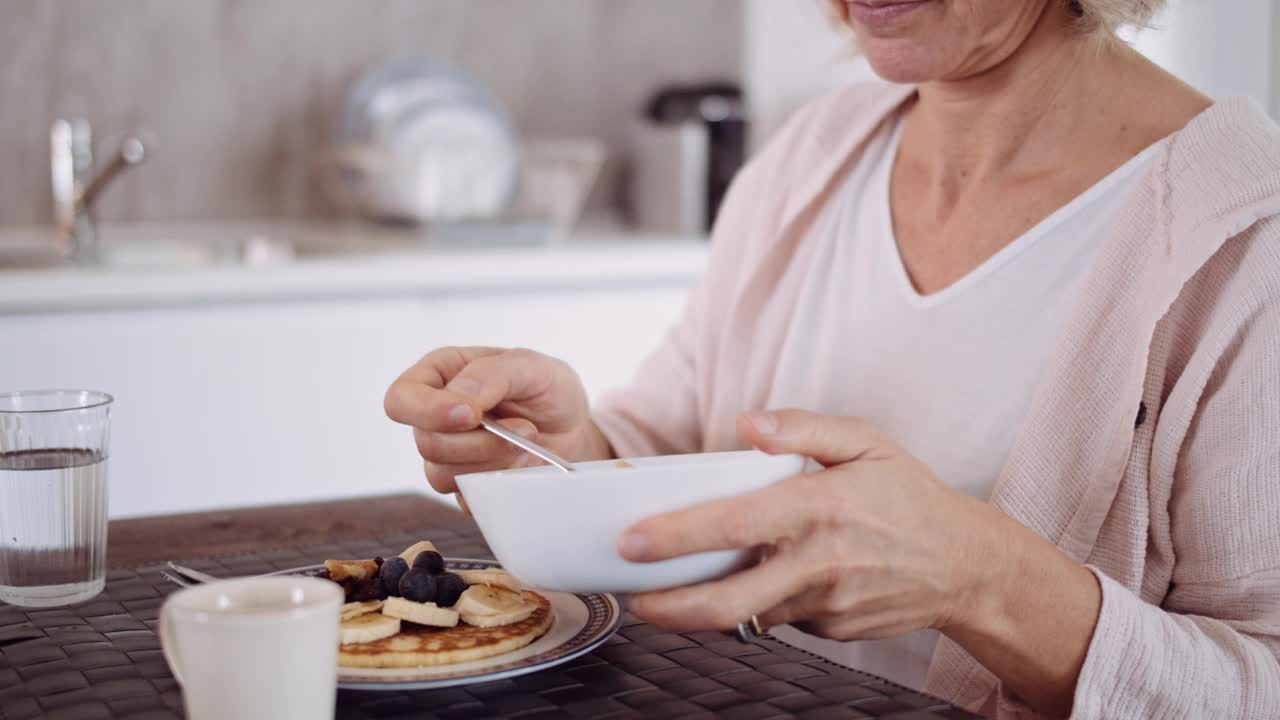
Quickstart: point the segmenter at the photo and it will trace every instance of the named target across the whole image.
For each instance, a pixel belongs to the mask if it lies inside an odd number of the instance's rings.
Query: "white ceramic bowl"
[[[805,459],[796,455],[769,455],[756,451],[745,451],[631,459],[632,468],[619,468],[614,460],[576,464],[580,471],[567,474],[548,466],[458,476],[456,480],[491,550],[506,569],[533,587],[566,592],[640,592],[706,581],[726,575],[745,562],[744,551],[709,552],[653,563],[631,563],[619,556],[617,545],[622,531],[635,522],[652,515],[762,488],[802,471]]]

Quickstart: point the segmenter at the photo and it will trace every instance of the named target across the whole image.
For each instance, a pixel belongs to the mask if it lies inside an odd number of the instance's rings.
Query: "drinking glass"
[[[107,465],[112,397],[102,392],[82,390],[40,390],[0,394],[0,601],[23,606],[58,606],[88,600],[104,588],[107,533]]]

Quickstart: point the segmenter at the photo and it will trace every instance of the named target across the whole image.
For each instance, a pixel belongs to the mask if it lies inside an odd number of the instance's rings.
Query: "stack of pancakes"
[[[546,633],[551,626],[554,616],[549,601],[539,594],[526,590],[521,593],[525,601],[537,605],[532,614],[521,622],[494,627],[479,627],[463,623],[447,628],[426,626],[403,622],[399,632],[393,636],[367,643],[341,645],[339,652],[339,665],[350,667],[395,668],[446,665],[477,660],[511,652],[529,644]]]
[[[377,581],[382,559],[372,560],[331,560],[325,562],[326,577],[343,585],[349,602],[343,606],[341,616],[339,666],[369,668],[400,668],[445,665],[478,660],[514,651],[533,642],[547,632],[554,620],[554,612],[547,598],[524,588],[513,576],[498,568],[457,571],[467,588],[460,597],[456,594],[445,600],[451,607],[395,596],[395,588],[383,589]],[[410,562],[421,552],[430,552],[439,570],[440,557],[431,543],[421,540],[400,556]]]

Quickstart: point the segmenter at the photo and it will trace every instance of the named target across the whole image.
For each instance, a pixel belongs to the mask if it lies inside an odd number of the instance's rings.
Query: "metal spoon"
[[[529,440],[486,418],[482,418],[480,423],[483,428],[521,449],[548,462],[566,473],[573,472],[577,470],[572,463],[562,458],[555,453]]]

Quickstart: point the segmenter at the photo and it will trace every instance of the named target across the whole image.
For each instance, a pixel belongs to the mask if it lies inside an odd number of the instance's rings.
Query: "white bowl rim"
[[[625,458],[634,467],[618,467],[618,459],[574,463],[578,472],[566,473],[553,466],[546,465],[472,473],[456,476],[459,483],[481,478],[491,481],[500,480],[540,478],[546,476],[557,476],[567,479],[626,473],[636,470],[667,470],[710,465],[721,467],[731,467],[739,465],[780,464],[796,463],[803,469],[805,457],[794,454],[770,454],[757,450],[733,451]]]

